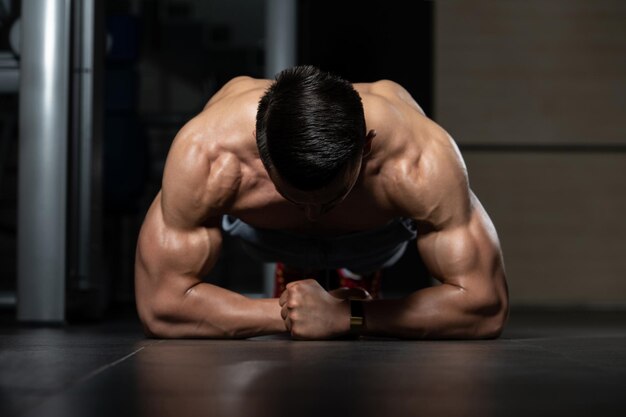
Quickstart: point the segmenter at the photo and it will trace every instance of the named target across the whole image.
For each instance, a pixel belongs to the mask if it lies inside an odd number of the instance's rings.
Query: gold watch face
[[[350,319],[350,325],[353,326],[362,326],[363,324],[363,317],[356,317],[352,316]]]

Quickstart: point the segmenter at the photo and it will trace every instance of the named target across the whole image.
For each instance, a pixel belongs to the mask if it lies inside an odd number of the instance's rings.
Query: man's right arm
[[[215,263],[220,253],[222,236],[219,227],[219,205],[223,204],[223,193],[233,189],[222,181],[228,177],[232,164],[228,157],[219,159],[210,168],[192,145],[175,143],[169,156],[164,175],[163,188],[155,199],[146,216],[138,240],[135,267],[135,286],[137,309],[147,335],[162,338],[241,338],[287,331],[280,314],[280,307],[276,299],[251,299],[236,293],[202,281],[202,277],[208,273]]]

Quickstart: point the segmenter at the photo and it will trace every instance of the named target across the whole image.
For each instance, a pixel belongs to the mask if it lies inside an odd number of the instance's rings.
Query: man
[[[508,297],[503,261],[495,228],[475,195],[470,190],[465,165],[454,142],[447,133],[427,117],[405,89],[390,80],[355,85],[309,66],[282,71],[274,82],[243,77],[234,78],[209,100],[203,111],[183,127],[172,144],[165,167],[162,188],[149,209],[139,236],[136,259],[136,296],[138,312],[147,334],[154,337],[240,338],[284,332],[298,339],[331,339],[352,333],[410,338],[492,338],[500,335],[508,313]],[[202,281],[219,257],[223,231],[241,239],[251,252],[299,270],[344,268],[356,280],[396,261],[410,239],[416,236],[417,247],[430,273],[442,284],[414,292],[401,299],[372,299],[365,289],[324,288],[317,280],[303,278],[287,283],[279,298],[252,299]]]

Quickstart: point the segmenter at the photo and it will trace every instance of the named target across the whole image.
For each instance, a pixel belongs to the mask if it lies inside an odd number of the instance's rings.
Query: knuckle
[[[289,318],[292,323],[296,322],[299,320],[300,316],[297,311],[293,311],[289,312]]]
[[[287,299],[286,304],[288,308],[293,308],[297,307],[300,303],[301,299],[301,295],[296,292],[292,292],[294,293],[290,293],[288,298]]]
[[[301,328],[301,326],[293,325],[292,324],[291,333],[292,337],[296,339],[304,339],[306,338]]]

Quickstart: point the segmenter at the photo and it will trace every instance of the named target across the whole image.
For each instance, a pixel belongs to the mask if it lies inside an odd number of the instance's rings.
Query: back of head
[[[261,99],[258,107],[256,125],[257,143],[262,161],[267,169],[272,168],[279,174],[281,178],[295,187],[304,191],[320,189],[331,182],[353,161],[360,157],[366,136],[365,120],[361,98],[348,81],[310,66],[299,66],[282,71]]]

